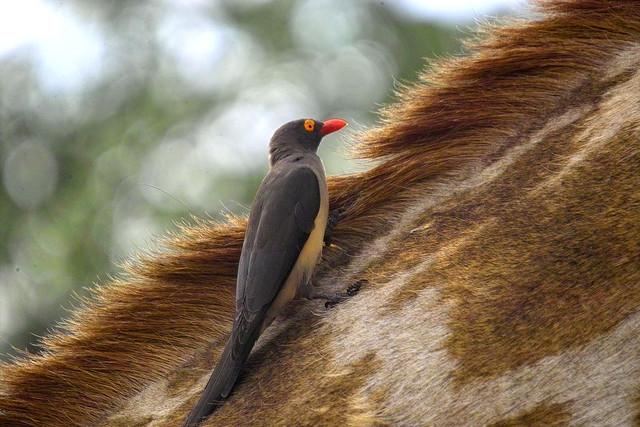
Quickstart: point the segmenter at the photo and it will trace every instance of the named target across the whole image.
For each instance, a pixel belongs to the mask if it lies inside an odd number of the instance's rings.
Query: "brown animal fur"
[[[329,311],[312,302],[296,302],[288,319],[274,324],[260,340],[234,393],[205,425],[434,425],[631,424],[640,412],[640,312],[640,2],[627,0],[561,0],[544,2],[540,19],[493,28],[473,45],[470,57],[444,62],[417,85],[405,89],[398,104],[385,110],[382,125],[361,135],[360,155],[383,162],[365,173],[330,180],[331,205],[347,209],[317,274],[321,286],[344,288],[357,278],[370,281],[361,294]],[[163,250],[144,255],[127,265],[124,276],[94,290],[94,296],[53,334],[44,340],[45,353],[5,364],[0,372],[0,422],[4,425],[178,425],[203,387],[229,332],[236,267],[243,236],[244,219],[232,218],[223,224],[200,221],[164,241]]]

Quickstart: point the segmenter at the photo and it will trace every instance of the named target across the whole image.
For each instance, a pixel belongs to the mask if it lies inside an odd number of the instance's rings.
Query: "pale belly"
[[[297,260],[291,272],[267,313],[262,326],[262,331],[269,326],[285,305],[295,298],[300,285],[311,279],[314,270],[321,256],[324,242],[324,237],[328,216],[328,195],[325,183],[324,188],[321,184],[321,201],[319,211],[314,223],[314,227]]]

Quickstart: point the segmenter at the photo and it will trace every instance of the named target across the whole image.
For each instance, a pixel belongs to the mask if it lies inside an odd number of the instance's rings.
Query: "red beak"
[[[342,119],[330,119],[323,122],[323,125],[320,131],[321,136],[323,137],[329,134],[339,130],[346,126],[347,122]]]

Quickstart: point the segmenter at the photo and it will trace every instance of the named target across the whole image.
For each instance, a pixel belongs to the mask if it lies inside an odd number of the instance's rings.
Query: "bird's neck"
[[[269,159],[270,167],[272,167],[279,162],[290,160],[297,158],[301,158],[306,157],[312,155],[316,156],[316,153],[302,148],[286,146],[271,146],[269,153]]]

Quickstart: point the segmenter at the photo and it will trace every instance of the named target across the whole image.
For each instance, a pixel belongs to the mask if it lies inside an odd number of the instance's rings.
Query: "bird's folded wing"
[[[257,208],[251,216],[239,268],[237,297],[239,305],[238,309],[253,313],[261,311],[272,303],[291,271],[314,226],[314,222],[320,208],[320,190],[318,180],[314,172],[308,167],[301,166],[290,170],[277,172],[267,178],[259,190],[254,204]]]

